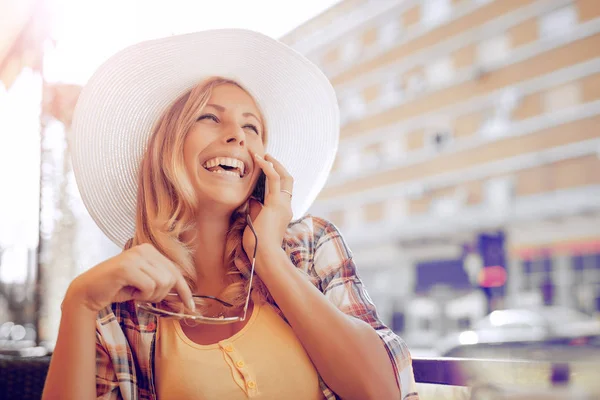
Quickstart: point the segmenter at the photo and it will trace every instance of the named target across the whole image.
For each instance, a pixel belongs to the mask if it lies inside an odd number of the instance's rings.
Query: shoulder
[[[296,265],[307,271],[312,271],[317,274],[320,272],[314,270],[318,269],[324,265],[331,265],[338,264],[342,260],[346,260],[352,258],[352,254],[350,250],[337,227],[330,221],[326,219],[310,215],[306,215],[300,219],[292,222],[289,226],[283,245],[285,250]]]
[[[286,240],[298,246],[308,246],[313,247],[323,240],[327,240],[331,237],[341,237],[341,234],[336,226],[330,221],[324,218],[315,216],[308,214],[301,218],[290,223],[286,235]]]

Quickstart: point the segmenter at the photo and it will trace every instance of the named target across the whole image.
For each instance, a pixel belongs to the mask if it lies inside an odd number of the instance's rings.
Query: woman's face
[[[236,85],[224,84],[214,88],[210,98],[197,121],[187,134],[184,144],[184,160],[186,169],[195,188],[201,208],[211,203],[223,204],[232,210],[243,204],[251,194],[261,171],[254,161],[254,152],[264,157],[264,122],[257,106],[251,96]]]

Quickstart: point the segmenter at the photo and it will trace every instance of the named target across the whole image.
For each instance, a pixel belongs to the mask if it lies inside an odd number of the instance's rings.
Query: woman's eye
[[[248,124],[243,126],[244,129],[249,128],[255,132],[257,134],[259,134],[259,132],[256,126],[251,124]]]
[[[218,118],[213,114],[203,114],[205,115],[201,115],[198,119],[198,121],[202,120],[209,119],[213,120],[215,122],[219,122]]]

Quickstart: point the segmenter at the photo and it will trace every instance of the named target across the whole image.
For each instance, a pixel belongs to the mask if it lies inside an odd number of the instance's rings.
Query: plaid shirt
[[[396,378],[400,385],[403,400],[418,400],[410,353],[404,341],[395,334],[380,321],[373,303],[358,276],[351,254],[340,233],[332,223],[316,217],[307,216],[290,224],[283,246],[293,263],[307,274],[311,282],[334,304],[343,312],[370,324],[379,335],[392,362]],[[99,399],[156,399],[154,363],[156,340],[156,317],[152,314],[136,309],[134,301],[113,304],[100,312],[97,319],[96,342],[97,353],[96,364],[97,395]],[[321,388],[326,399],[338,399],[321,378]]]

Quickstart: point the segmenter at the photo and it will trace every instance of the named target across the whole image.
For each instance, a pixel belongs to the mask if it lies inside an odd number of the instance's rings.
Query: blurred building
[[[45,75],[49,66],[56,68],[51,57],[56,48],[52,33],[57,4],[54,0],[0,1],[0,131],[0,169],[4,172],[0,177],[0,241],[0,350],[43,342],[54,345],[60,320],[60,306],[65,292],[72,279],[84,270],[113,255],[118,250],[102,233],[85,210],[74,180],[66,139],[80,87],[64,83],[48,82]]]
[[[354,253],[363,278],[383,317],[413,345],[427,345],[447,330],[464,328],[493,308],[559,304],[596,314],[600,309],[600,8],[598,0],[345,0],[288,34],[283,40],[319,64],[334,85],[341,105],[342,132],[338,158],[330,179],[311,212],[328,218],[340,227]]]
[[[44,45],[50,38],[50,0],[0,1],[0,172],[0,251],[0,351],[13,345],[30,346],[38,339],[36,327],[40,298],[38,289],[39,197],[40,109],[42,86],[41,71]]]

